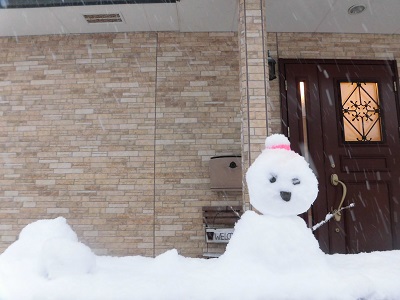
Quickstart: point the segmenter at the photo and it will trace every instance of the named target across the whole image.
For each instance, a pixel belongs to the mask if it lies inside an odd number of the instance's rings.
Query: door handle
[[[343,205],[347,192],[347,186],[341,181],[339,179],[337,174],[332,174],[331,177],[331,184],[334,186],[338,186],[336,185],[340,184],[342,185],[342,189],[343,191],[341,200],[337,209],[335,211],[334,209],[332,213],[334,216],[335,220],[339,222],[341,219],[341,211],[340,211]]]

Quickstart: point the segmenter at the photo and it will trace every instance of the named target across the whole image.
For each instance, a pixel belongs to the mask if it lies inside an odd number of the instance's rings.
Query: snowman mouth
[[[290,201],[291,197],[291,192],[282,191],[281,190],[280,195],[282,199],[283,200],[287,202]]]

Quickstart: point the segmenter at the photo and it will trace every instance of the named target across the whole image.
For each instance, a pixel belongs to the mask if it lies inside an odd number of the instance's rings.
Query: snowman
[[[251,260],[256,264],[262,264],[270,268],[282,271],[286,268],[303,268],[308,265],[315,264],[317,260],[323,260],[324,256],[312,232],[298,215],[307,211],[315,200],[318,193],[318,181],[304,158],[290,149],[290,142],[284,135],[276,134],[267,138],[265,142],[265,148],[250,167],[246,175],[250,201],[253,208],[259,212],[251,211],[246,211],[235,226],[235,231],[228,245],[222,259]]]

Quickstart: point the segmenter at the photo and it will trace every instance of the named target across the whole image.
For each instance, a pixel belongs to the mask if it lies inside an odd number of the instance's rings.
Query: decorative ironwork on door
[[[341,106],[341,110],[344,138],[345,142],[371,142],[382,141],[382,135],[381,120],[382,118],[379,98],[378,85],[376,82],[340,82]]]

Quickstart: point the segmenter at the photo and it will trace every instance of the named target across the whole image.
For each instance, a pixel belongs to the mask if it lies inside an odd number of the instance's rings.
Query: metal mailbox
[[[211,189],[213,190],[230,191],[234,190],[239,191],[242,189],[242,173],[241,156],[233,155],[228,155],[224,156],[216,156],[211,158],[209,166],[210,176]]]

